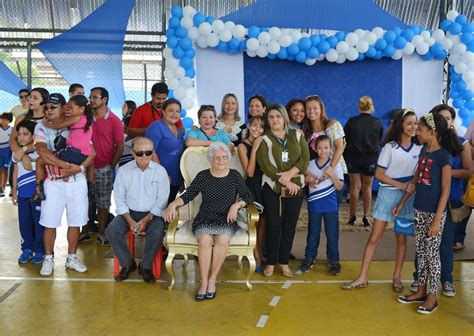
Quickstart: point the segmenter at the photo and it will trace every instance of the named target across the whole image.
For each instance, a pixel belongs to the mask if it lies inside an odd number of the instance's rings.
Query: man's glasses
[[[24,99],[28,98],[28,95],[20,95],[19,97],[20,99]]]
[[[89,96],[89,100],[97,99],[101,99],[103,97],[101,96]]]
[[[147,156],[151,156],[153,154],[153,150],[146,150],[144,151],[133,151],[135,154],[136,155],[140,157]]]

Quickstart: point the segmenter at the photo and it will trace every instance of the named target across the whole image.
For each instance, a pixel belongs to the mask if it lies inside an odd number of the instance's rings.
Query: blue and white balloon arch
[[[164,74],[173,96],[181,101],[183,108],[181,114],[185,128],[191,128],[193,120],[186,116],[186,110],[193,108],[196,95],[194,58],[196,54],[195,46],[202,48],[214,48],[221,52],[226,52],[232,55],[245,51],[248,56],[293,61],[311,66],[323,60],[340,64],[349,61],[362,61],[367,58],[378,60],[385,56],[399,61],[403,56],[417,53],[423,60],[442,59],[448,58],[451,83],[449,95],[452,100],[452,104],[458,111],[456,126],[460,134],[464,134],[470,120],[474,118],[474,23],[468,22],[467,17],[454,10],[448,11],[446,20],[440,22],[440,28],[435,30],[425,29],[417,25],[413,25],[406,29],[394,28],[388,31],[376,26],[371,31],[358,29],[353,32],[338,32],[333,35],[301,33],[298,29],[263,28],[252,26],[247,28],[230,21],[224,22],[196,11],[192,6],[173,6],[168,24],[166,47],[163,52],[166,61]]]

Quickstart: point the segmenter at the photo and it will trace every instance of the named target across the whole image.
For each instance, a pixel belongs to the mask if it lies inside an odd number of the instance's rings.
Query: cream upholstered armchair
[[[192,202],[188,203],[188,218],[179,219],[179,209],[174,221],[169,224],[166,237],[166,242],[168,249],[168,255],[166,261],[166,268],[171,277],[171,282],[168,289],[172,291],[175,281],[172,265],[173,260],[176,255],[183,255],[184,259],[184,267],[186,267],[188,259],[188,253],[197,257],[198,249],[198,241],[194,236],[192,230],[192,223],[199,210],[201,202],[201,195],[198,195]],[[227,256],[234,255],[238,256],[238,265],[243,272],[242,258],[246,257],[250,263],[249,271],[246,278],[246,284],[249,290],[253,289],[249,279],[255,271],[256,265],[253,253],[256,242],[256,230],[255,226],[258,221],[258,211],[253,204],[247,207],[246,211],[241,212],[239,215],[246,215],[246,221],[248,226],[248,230],[241,229],[244,226],[239,224],[239,228],[230,241]],[[185,183],[185,187],[189,186],[195,177],[201,171],[211,167],[207,159],[208,148],[204,147],[189,147],[183,154],[180,163],[180,167]],[[235,151],[229,161],[229,168],[235,169],[244,175],[244,172],[237,153]]]

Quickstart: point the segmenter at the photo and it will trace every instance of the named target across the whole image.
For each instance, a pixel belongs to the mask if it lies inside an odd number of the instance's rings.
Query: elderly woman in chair
[[[212,168],[199,172],[191,184],[182,195],[170,204],[164,212],[163,218],[169,223],[176,217],[176,209],[190,202],[201,192],[202,202],[198,213],[193,223],[193,232],[199,243],[198,254],[201,277],[201,285],[195,297],[196,301],[211,300],[216,297],[216,280],[221,267],[226,257],[230,239],[238,229],[236,221],[238,210],[253,202],[253,197],[239,172],[228,167],[228,161],[231,156],[228,146],[219,142],[214,142],[209,146],[208,159]],[[237,200],[237,194],[241,200]]]

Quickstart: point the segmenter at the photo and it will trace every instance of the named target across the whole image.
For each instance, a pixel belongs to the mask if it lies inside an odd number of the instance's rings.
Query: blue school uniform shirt
[[[18,161],[13,160],[17,165],[17,190],[18,198],[31,198],[34,194],[36,190],[36,182],[35,163],[39,156],[36,151],[35,151],[28,154],[33,166],[33,170],[31,171],[25,169],[21,161],[17,162]]]
[[[452,166],[453,159],[449,152],[446,149],[442,148],[433,152],[428,152],[424,146],[419,156],[418,167],[416,173],[416,190],[414,202],[414,208],[421,211],[435,213],[437,209],[439,200],[441,194],[442,174],[442,168],[447,165]]]
[[[465,180],[453,177],[451,179],[451,186],[449,199],[455,201],[461,201],[461,198],[464,193],[465,187]],[[453,158],[452,169],[462,169],[462,161],[461,154],[454,157]],[[462,137],[458,137],[458,138],[463,145],[468,141]]]
[[[12,153],[9,144],[9,139],[13,130],[11,126],[6,127],[8,128],[2,128],[4,127],[0,126],[0,156],[7,157],[11,157]]]
[[[145,136],[153,141],[154,145],[154,149],[158,156],[161,164],[166,170],[171,179],[171,186],[180,186],[182,178],[180,170],[180,159],[185,147],[183,133],[177,128],[178,132],[178,136],[177,138],[163,120],[159,120],[152,123],[147,129]]]
[[[311,213],[322,213],[338,211],[339,206],[337,198],[337,191],[333,183],[332,179],[329,177],[317,184],[316,188],[309,186],[308,189],[308,211]],[[319,166],[316,160],[311,160],[308,167],[309,172],[317,178],[321,179],[324,173],[324,169],[330,165],[331,158],[330,158],[321,166]],[[341,165],[336,165],[335,171],[338,179],[342,181],[344,179]]]
[[[185,137],[185,141],[188,137],[190,137],[201,140],[210,140],[216,142],[221,142],[225,144],[226,144],[230,143],[230,139],[228,135],[222,130],[215,130],[217,131],[215,135],[213,136],[206,136],[206,134],[202,131],[200,129],[196,130],[190,130],[186,133]]]

